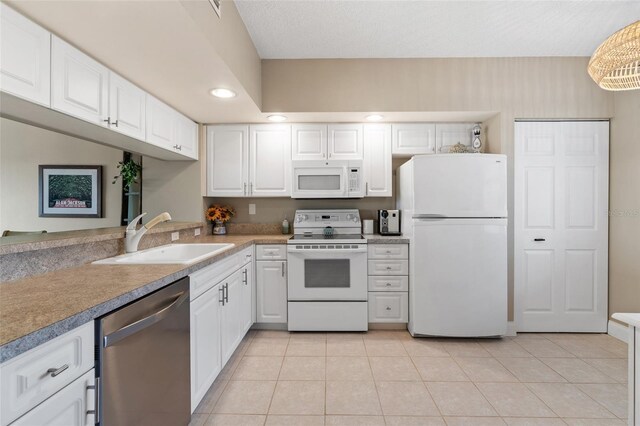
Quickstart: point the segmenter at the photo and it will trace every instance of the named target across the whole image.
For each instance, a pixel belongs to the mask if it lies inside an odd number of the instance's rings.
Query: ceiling
[[[578,1],[556,0],[523,1],[519,0],[485,1],[481,0],[462,1],[402,0],[236,0],[237,8],[262,59],[341,58],[419,58],[442,57],[512,57],[535,56],[590,56],[598,45],[612,33],[640,18],[640,0]]]

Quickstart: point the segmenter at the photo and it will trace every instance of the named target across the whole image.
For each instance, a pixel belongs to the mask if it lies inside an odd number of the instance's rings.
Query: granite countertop
[[[122,226],[118,227],[113,227],[67,231],[55,232],[40,234],[35,234],[19,235],[0,238],[0,255],[36,250],[48,249],[72,245],[124,238],[126,227]],[[158,224],[147,231],[147,235],[164,232],[168,232],[186,229],[202,227],[204,224],[200,222],[177,222],[171,221]]]
[[[640,328],[640,313],[614,313],[611,317],[617,320],[621,321],[633,327]]]
[[[400,235],[401,236],[392,236],[376,234],[363,234],[368,243],[375,244],[406,244],[410,243],[410,238]]]
[[[232,243],[236,245],[212,257],[190,265],[98,265],[88,264],[0,284],[0,363],[5,361],[60,335],[188,275],[193,272],[254,244],[284,244],[291,235],[229,235],[225,236],[202,236],[196,243]]]

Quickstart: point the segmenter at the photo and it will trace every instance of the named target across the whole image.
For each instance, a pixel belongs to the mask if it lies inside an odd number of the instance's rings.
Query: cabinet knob
[[[387,311],[390,311],[391,309],[390,305],[389,307],[388,305],[386,308]]]
[[[386,285],[388,287],[392,286],[391,285],[391,283],[387,282]]]
[[[387,270],[391,270],[392,268],[389,266],[386,267]]]

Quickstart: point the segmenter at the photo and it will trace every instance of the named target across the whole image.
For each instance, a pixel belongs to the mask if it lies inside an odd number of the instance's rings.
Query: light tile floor
[[[625,425],[627,398],[627,345],[609,336],[597,334],[521,334],[516,337],[499,339],[456,339],[412,338],[406,331],[372,331],[365,333],[290,333],[282,331],[251,331],[245,338],[192,417],[191,426],[246,425],[276,426],[281,425],[371,426],[452,425],[478,426],[487,425],[591,425],[596,426]]]

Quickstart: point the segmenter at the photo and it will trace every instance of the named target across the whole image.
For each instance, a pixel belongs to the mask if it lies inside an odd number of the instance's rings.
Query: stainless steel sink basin
[[[134,253],[130,253],[93,262],[93,264],[191,264],[205,259],[230,248],[235,244],[170,244],[139,251]]]

